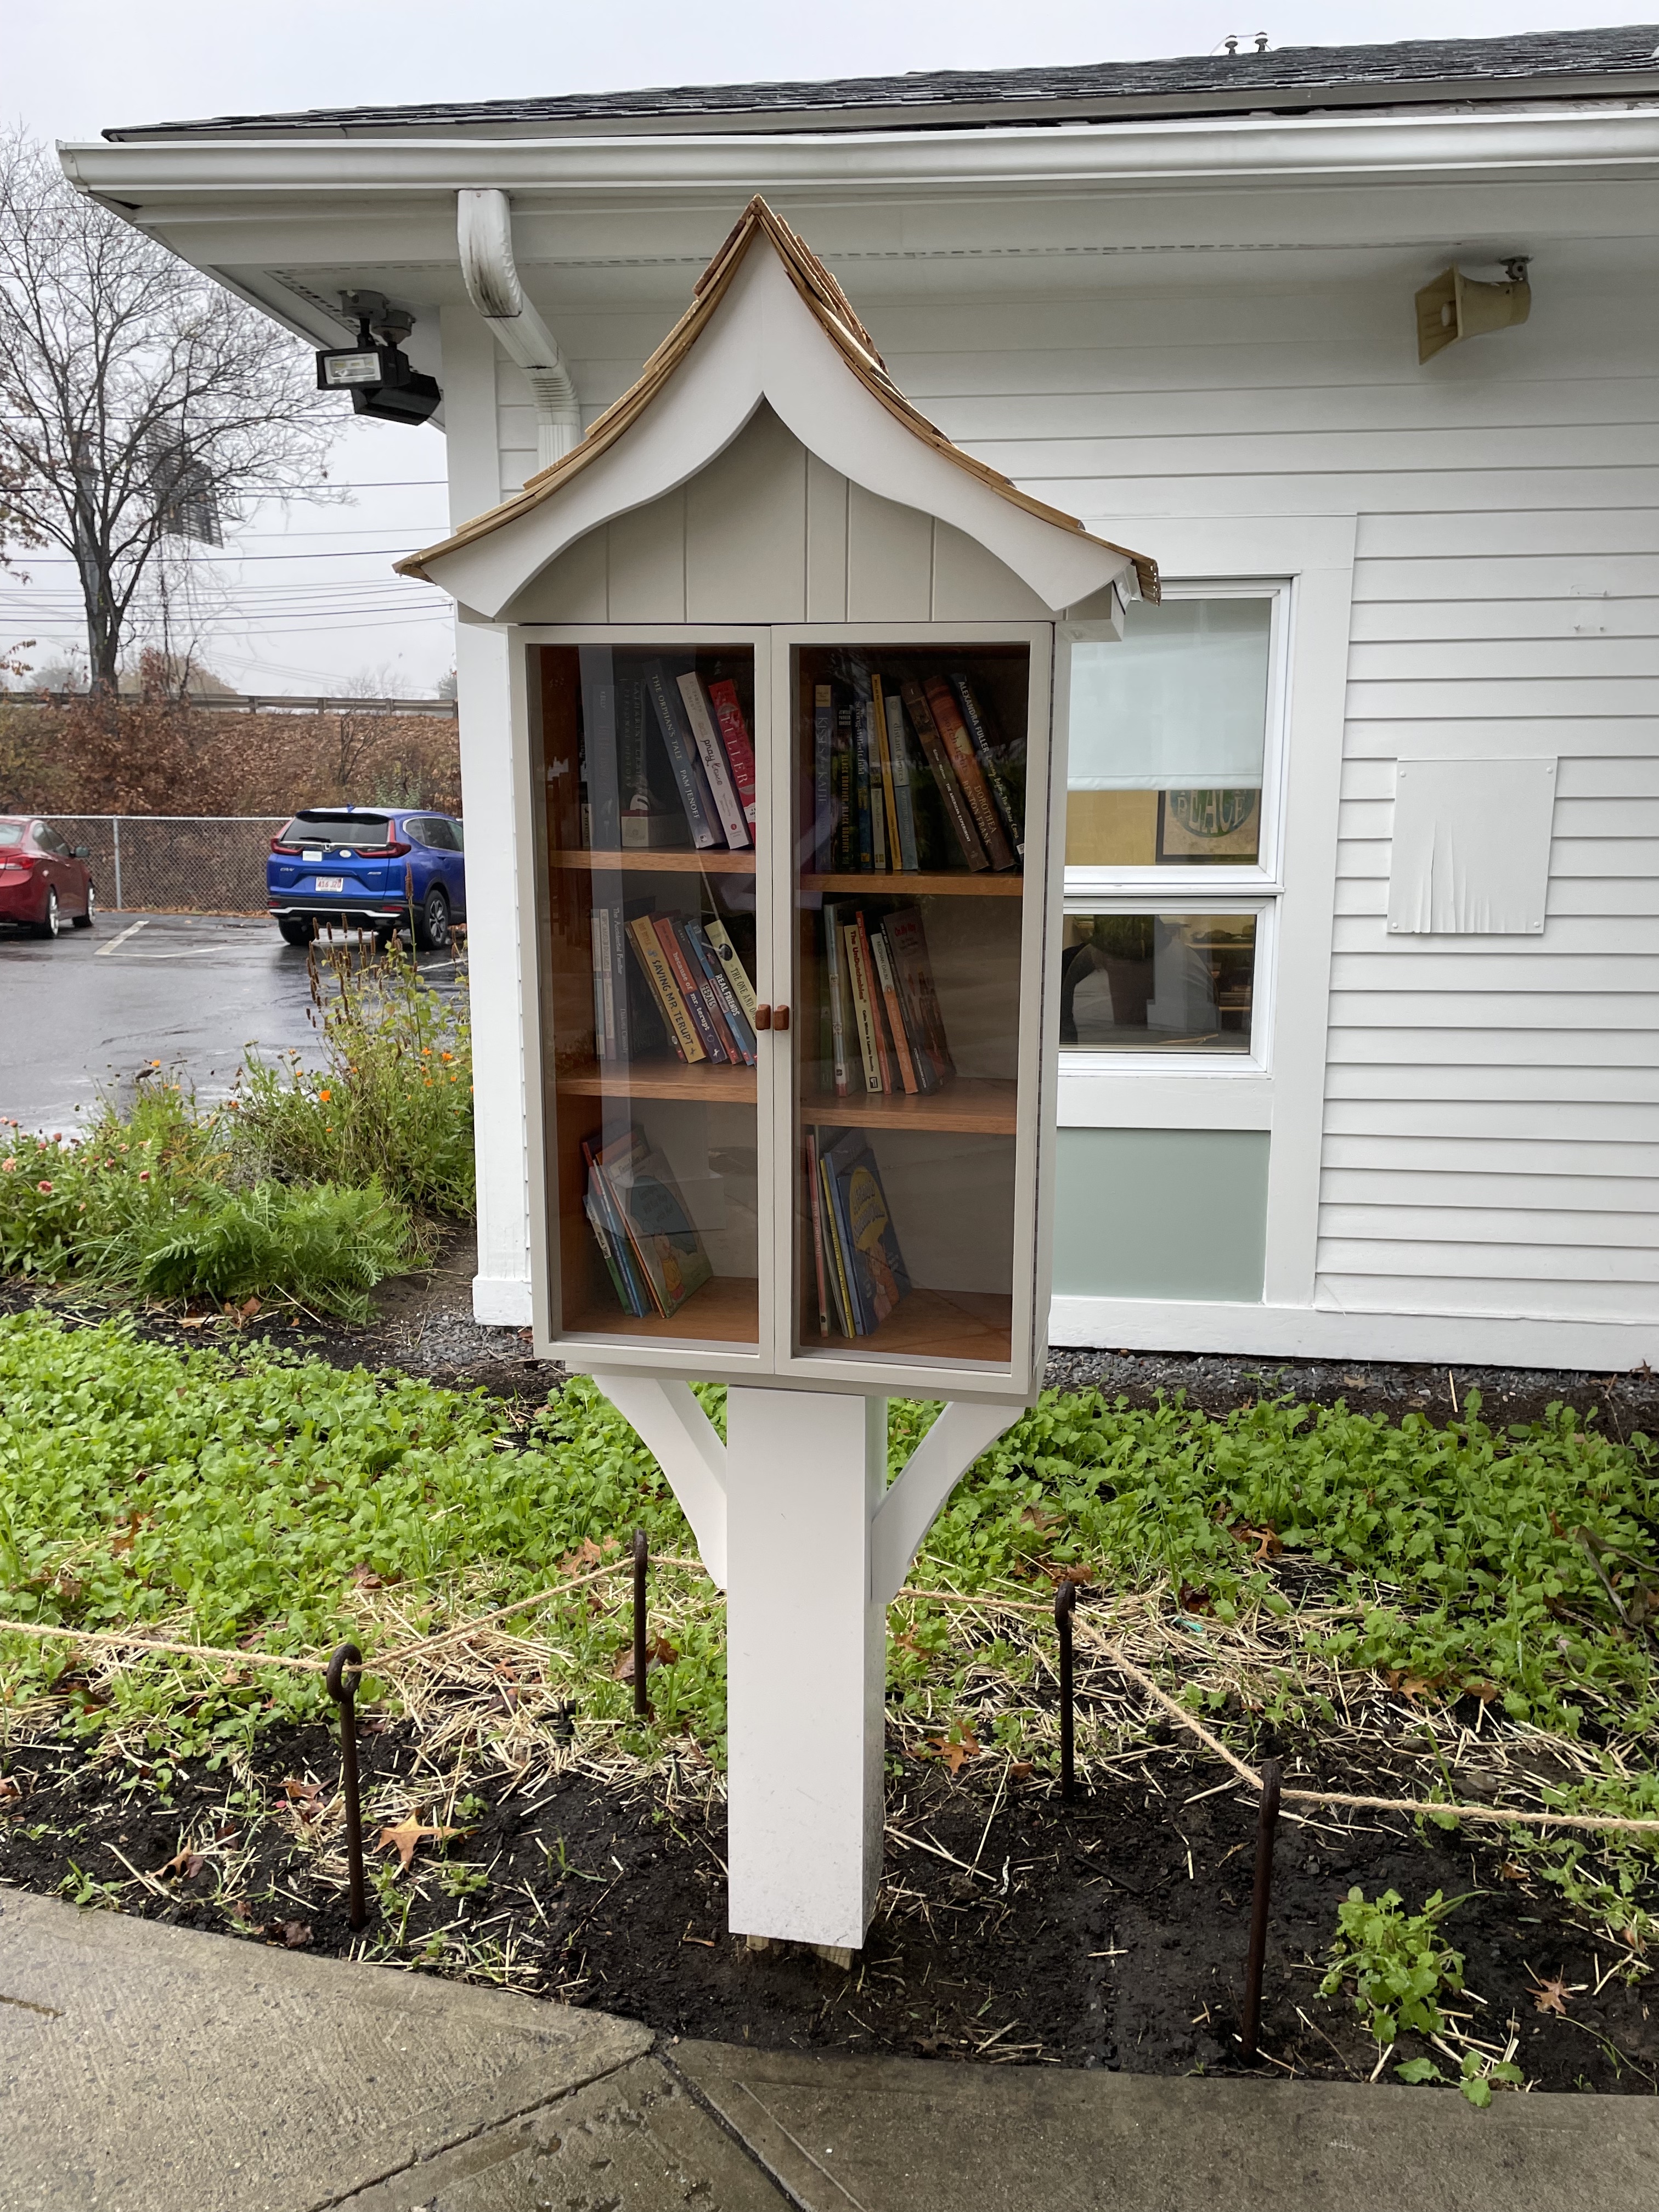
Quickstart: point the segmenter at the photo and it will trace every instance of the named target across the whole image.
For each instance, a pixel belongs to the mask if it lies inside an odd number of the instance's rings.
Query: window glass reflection
[[[1248,1053],[1250,1049],[1256,930],[1255,915],[1067,914],[1062,946],[1060,1036],[1062,1050]]]

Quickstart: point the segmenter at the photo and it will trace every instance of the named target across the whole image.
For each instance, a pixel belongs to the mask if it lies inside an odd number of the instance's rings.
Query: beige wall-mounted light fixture
[[[1455,264],[1415,295],[1419,365],[1457,341],[1522,324],[1528,319],[1531,300],[1527,257],[1516,257],[1504,262],[1507,282],[1486,283],[1467,279]]]

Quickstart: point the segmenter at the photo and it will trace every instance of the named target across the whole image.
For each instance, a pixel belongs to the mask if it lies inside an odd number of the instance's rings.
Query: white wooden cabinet
[[[520,629],[526,779],[535,820],[532,1021],[542,1127],[533,1206],[545,1230],[536,1281],[538,1348],[573,1366],[894,1395],[1022,1401],[1035,1389],[1045,1358],[1048,1147],[1056,1071],[1052,959],[1060,867],[1048,829],[1061,818],[1051,731],[1052,623],[960,622],[767,625],[550,625]],[[674,745],[694,738],[698,700],[714,728],[736,708],[754,754],[753,822],[736,847],[715,811],[714,842],[702,846],[676,780]],[[707,972],[721,932],[743,974]]]

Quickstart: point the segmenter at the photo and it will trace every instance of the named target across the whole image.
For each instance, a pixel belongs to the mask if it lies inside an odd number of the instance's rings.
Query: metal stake
[[[346,1820],[349,1895],[349,1929],[355,1933],[367,1925],[367,1912],[355,1713],[356,1682],[348,1686],[343,1677],[349,1667],[361,1678],[362,1658],[359,1649],[349,1642],[340,1644],[331,1657],[326,1678],[327,1693],[340,1709],[343,1792]]]
[[[634,1630],[634,1711],[636,1718],[649,1718],[651,1709],[647,1694],[648,1647],[647,1628],[647,1582],[648,1561],[647,1540],[643,1528],[636,1528],[634,1538],[633,1559]]]
[[[1060,1794],[1063,1801],[1070,1802],[1075,1795],[1073,1624],[1077,1585],[1068,1578],[1060,1583],[1055,1593],[1054,1614],[1058,1641],[1060,1701]]]
[[[1261,1782],[1243,2014],[1240,2038],[1242,2054],[1248,2063],[1256,2058],[1267,1936],[1271,1900],[1274,1845],[1279,1808],[1281,1764],[1277,1759],[1265,1759],[1261,1765]]]

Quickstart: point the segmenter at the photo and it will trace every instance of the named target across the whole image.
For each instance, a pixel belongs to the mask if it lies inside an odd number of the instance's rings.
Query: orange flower
[[[15,1156],[9,1156],[0,1165],[0,1172],[11,1173],[15,1171],[18,1164]]]
[[[323,1103],[329,1103],[331,1098],[331,1091],[325,1088],[318,1093],[319,1099]]]

